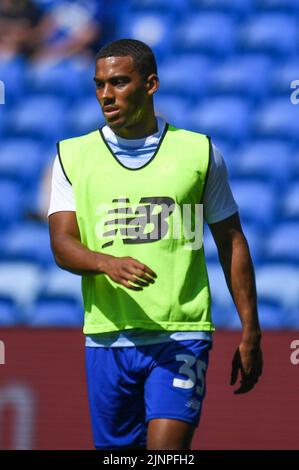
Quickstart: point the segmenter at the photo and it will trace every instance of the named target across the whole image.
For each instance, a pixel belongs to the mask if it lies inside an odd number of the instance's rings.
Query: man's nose
[[[114,98],[113,91],[112,93],[112,88],[110,84],[106,84],[103,89],[102,95],[102,99],[104,99],[105,100]]]

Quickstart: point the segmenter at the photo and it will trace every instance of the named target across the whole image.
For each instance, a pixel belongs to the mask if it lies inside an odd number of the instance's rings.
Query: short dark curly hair
[[[112,42],[102,47],[98,52],[96,56],[96,61],[102,58],[112,57],[129,56],[133,57],[134,64],[138,72],[139,72],[143,79],[145,79],[151,74],[157,74],[157,66],[155,57],[151,48],[147,45],[141,41],[134,39],[121,39]]]

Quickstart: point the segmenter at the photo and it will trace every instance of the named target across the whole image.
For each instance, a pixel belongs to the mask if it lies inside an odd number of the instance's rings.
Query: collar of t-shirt
[[[129,168],[136,168],[141,167],[147,163],[151,159],[157,148],[165,128],[166,122],[161,118],[157,116],[157,122],[158,130],[156,133],[141,139],[126,139],[118,136],[113,132],[111,128],[105,125],[102,130],[105,140],[117,159],[125,166]]]

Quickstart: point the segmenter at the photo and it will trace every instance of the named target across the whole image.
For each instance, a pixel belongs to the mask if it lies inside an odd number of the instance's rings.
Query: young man
[[[85,311],[86,359],[89,398],[95,447],[101,449],[145,448],[150,449],[190,449],[193,433],[199,421],[205,390],[205,377],[214,328],[210,317],[210,294],[203,249],[200,245],[186,246],[190,240],[183,230],[177,234],[175,215],[182,214],[186,206],[194,223],[196,205],[203,203],[204,216],[209,225],[217,245],[221,263],[242,323],[242,337],[233,359],[231,384],[235,384],[240,370],[242,383],[236,393],[245,393],[253,388],[262,371],[261,335],[257,312],[254,272],[247,243],[241,228],[237,207],[230,190],[223,158],[205,135],[174,128],[155,116],[152,98],[158,87],[156,62],[151,49],[140,41],[123,39],[103,47],[97,55],[95,72],[96,94],[107,123],[102,129],[80,137],[60,142],[58,156],[54,164],[52,194],[49,216],[51,243],[57,264],[62,268],[81,275]]]

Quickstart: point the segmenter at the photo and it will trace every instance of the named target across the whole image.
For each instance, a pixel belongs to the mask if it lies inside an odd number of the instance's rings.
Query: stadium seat
[[[35,327],[78,327],[83,325],[83,311],[77,303],[71,299],[67,300],[64,297],[63,299],[55,298],[57,299],[42,297],[36,303],[29,313],[27,322],[28,326]]]
[[[266,96],[267,92],[271,69],[271,61],[267,56],[260,54],[246,54],[242,55],[235,55],[222,63],[215,67],[211,74],[211,88],[219,93],[238,94],[247,97],[258,98]]]
[[[227,329],[232,330],[241,329],[241,324],[235,307],[232,304],[230,307],[221,305],[216,302],[212,299],[212,304],[211,308],[212,320],[217,330],[220,329]]]
[[[0,80],[4,83],[5,89],[5,103],[6,107],[10,108],[15,105],[16,101],[20,99],[25,93],[24,78],[26,66],[24,59],[19,56],[13,57],[6,59],[2,56],[0,62]]]
[[[168,122],[178,127],[186,128],[188,121],[188,112],[189,104],[188,100],[182,97],[167,95],[158,94],[155,98],[155,108],[156,114],[164,118]]]
[[[282,202],[282,215],[284,218],[295,219],[299,220],[299,183],[294,183],[289,189],[285,194],[285,195]]]
[[[2,176],[15,178],[25,184],[31,184],[40,177],[41,170],[45,159],[45,149],[40,146],[38,142],[32,139],[25,139],[9,139],[3,142],[0,149],[0,175]]]
[[[216,245],[212,235],[211,232],[207,226],[205,226],[204,230],[204,234],[203,238],[204,242],[204,247],[205,255],[207,262],[217,262],[218,260],[218,254]]]
[[[31,307],[41,287],[43,278],[42,271],[35,264],[29,263],[15,262],[9,261],[11,262],[0,262],[0,295],[3,296],[12,298],[16,303],[22,315]]]
[[[270,263],[256,268],[256,282],[259,301],[270,301],[276,302],[283,307],[292,309],[298,307],[299,303],[299,267],[283,263]]]
[[[234,97],[219,96],[207,99],[199,103],[193,110],[189,110],[189,117],[192,129],[201,132],[206,133],[213,137],[219,137],[229,139],[237,142],[247,137],[249,130],[249,126],[250,108],[247,100]]]
[[[199,8],[201,10],[205,9],[208,10],[212,10],[220,12],[229,12],[234,15],[248,15],[252,10],[252,4],[251,0],[191,0],[191,4],[195,7]]]
[[[287,313],[287,328],[290,328],[298,331],[299,329],[299,309],[298,307],[294,309],[290,309]]]
[[[79,101],[80,102],[71,107],[69,112],[67,114],[67,125],[69,132],[75,136],[90,132],[101,127],[105,124],[101,108],[94,95],[88,96]]]
[[[275,218],[277,209],[277,193],[273,185],[257,181],[235,180],[231,180],[231,186],[233,194],[240,210],[241,220],[248,223],[255,223],[259,224],[260,228],[268,228],[273,222]]]
[[[229,291],[227,287],[224,275],[222,268],[219,262],[207,262],[207,267],[212,297],[213,300],[219,305],[226,308],[232,308],[233,304]]]
[[[289,143],[275,139],[260,139],[250,141],[235,152],[235,172],[238,176],[251,178],[253,177],[260,178],[264,181],[273,181],[281,185],[288,181],[292,173],[292,165],[290,165],[290,156],[292,153],[292,148]]]
[[[40,264],[43,266],[54,265],[54,259],[50,247],[49,232],[47,224],[30,222],[23,223],[13,228],[7,232],[3,242],[3,255],[10,259],[35,262]]]
[[[298,139],[298,126],[297,124],[299,120],[299,107],[292,104],[287,96],[282,98],[278,98],[271,100],[260,109],[256,113],[254,117],[254,131],[260,136],[278,138],[291,139],[295,140]]]
[[[2,327],[6,327],[15,326],[21,323],[21,321],[22,321],[17,308],[13,300],[9,297],[5,297],[1,295],[0,296],[0,326]]]
[[[17,135],[22,135],[27,137],[55,139],[55,141],[60,140],[60,137],[64,137],[65,113],[65,103],[60,99],[51,95],[42,95],[38,96],[33,95],[33,96],[24,98],[21,103],[17,105],[15,109],[11,112],[9,122],[10,128],[13,133]]]
[[[81,280],[81,276],[75,275],[67,271],[58,268],[58,267],[54,267],[45,272],[44,284],[42,290],[42,294],[49,297],[53,297],[57,296],[61,298],[64,296],[70,299],[72,299],[78,303],[82,303]]]
[[[288,59],[282,63],[278,64],[275,68],[273,68],[270,80],[271,90],[276,94],[286,94],[290,95],[295,88],[291,89],[291,83],[295,80],[299,79],[298,73],[299,67],[299,62],[298,58],[296,59],[292,58],[292,60]],[[298,99],[298,92],[297,97]]]
[[[299,235],[299,222],[288,222],[278,225],[268,237],[265,251],[265,255],[268,260],[279,262],[298,263],[299,261],[299,251],[298,247]]]
[[[258,305],[259,319],[262,330],[283,329],[288,327],[289,325],[287,311],[283,308],[276,302],[268,302],[259,302]]]
[[[3,231],[7,229],[10,225],[14,223],[20,219],[23,212],[23,201],[22,186],[17,182],[12,179],[4,178],[0,178],[0,230]],[[1,249],[0,256],[1,258],[2,251]]]
[[[256,2],[256,6],[261,9],[263,9],[274,10],[274,9],[288,12],[293,10],[298,11],[299,9],[299,0],[257,0]]]
[[[183,12],[186,8],[187,4],[186,0],[173,0],[170,2],[166,2],[163,0],[130,0],[130,6],[133,11],[139,11],[141,10],[146,11],[150,10],[151,11],[158,11],[165,12],[174,11],[175,13],[179,13]]]
[[[155,12],[135,13],[130,11],[120,17],[119,36],[120,38],[128,37],[143,41],[152,48],[157,58],[160,59],[167,55],[171,49],[172,43],[172,38],[169,32],[174,30],[174,26],[173,19],[167,11],[167,14]]]
[[[203,12],[201,13],[191,14],[183,23],[179,24],[175,34],[176,50],[192,51],[198,51],[220,55],[228,54],[233,52],[235,45],[235,26],[233,18],[229,14],[217,13]],[[211,32],[217,32],[217,34],[211,34]]]
[[[190,54],[178,54],[172,55],[166,60],[159,65],[159,71],[160,85],[158,95],[161,93],[181,94],[183,96],[195,98],[206,94],[210,86],[210,80],[211,62],[205,57],[201,56],[198,54]]]
[[[31,94],[38,94],[40,93],[52,95],[56,95],[65,101],[66,98],[70,100],[75,98],[76,100],[84,91],[81,85],[81,77],[85,72],[81,64],[75,60],[70,59],[61,61],[41,60],[33,64],[27,69],[26,80],[26,86]]]
[[[256,15],[250,18],[246,24],[240,26],[239,33],[239,44],[246,50],[256,51],[284,55],[296,54],[297,45],[297,28],[296,19],[291,15],[284,14],[275,12]]]

